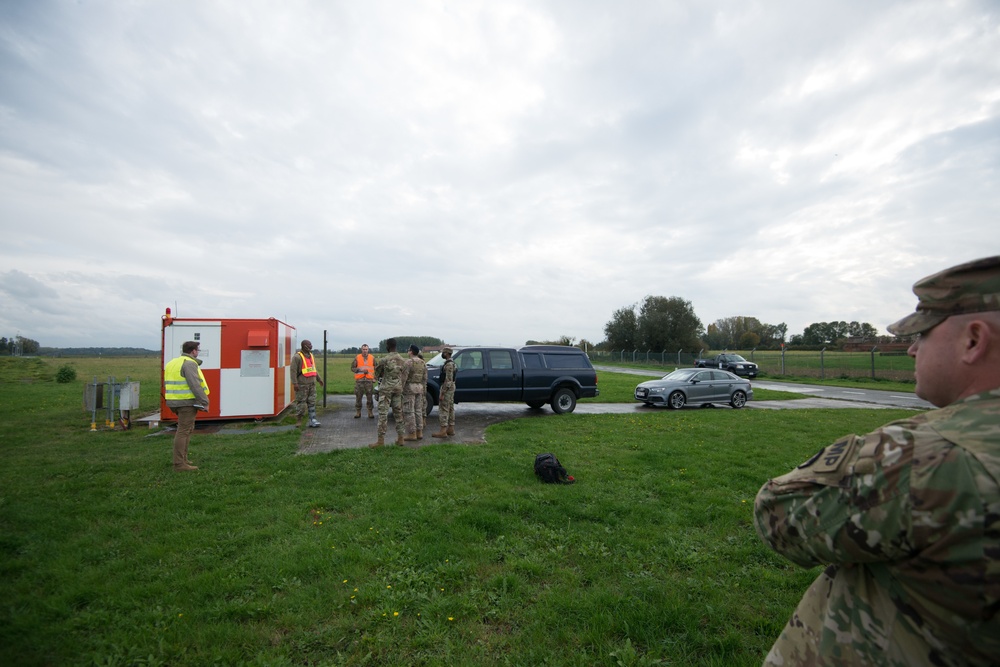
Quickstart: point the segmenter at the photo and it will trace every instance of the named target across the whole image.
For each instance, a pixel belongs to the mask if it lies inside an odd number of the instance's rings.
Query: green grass
[[[739,410],[658,411],[633,415],[571,415],[510,421],[489,428],[486,446],[440,444],[419,449],[353,450],[298,457],[296,433],[194,436],[190,449],[199,472],[179,475],[170,470],[170,439],[145,430],[89,432],[90,417],[80,406],[84,379],[98,364],[79,360],[81,380],[56,384],[53,373],[66,360],[0,360],[0,449],[0,664],[35,665],[758,665],[816,572],[800,570],[762,545],[750,524],[754,493],[768,477],[783,473],[843,433],[862,432],[910,412],[882,410]],[[532,476],[533,457],[552,450],[579,481],[573,486],[544,486]],[[100,372],[124,378],[128,362],[104,360]],[[132,377],[143,381],[144,403],[148,370],[138,363]]]

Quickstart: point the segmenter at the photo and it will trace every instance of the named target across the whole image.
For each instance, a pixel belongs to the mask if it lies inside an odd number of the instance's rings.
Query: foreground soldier
[[[388,354],[378,361],[375,368],[375,377],[379,384],[377,441],[368,446],[373,448],[383,446],[387,427],[388,412],[391,406],[394,418],[397,435],[396,445],[404,445],[404,421],[402,413],[402,379],[404,360],[396,351],[397,343],[394,338],[390,338],[385,341]]]
[[[916,394],[941,408],[888,424],[865,436],[850,435],[827,447],[787,475],[768,481],[755,498],[755,524],[760,535],[773,549],[802,566],[828,566],[807,592],[767,657],[765,665],[987,666],[1000,664],[1000,311],[1000,256],[951,268],[917,282],[913,289],[919,300],[916,312],[887,327],[897,335],[919,335],[907,351],[915,358]]]
[[[173,467],[175,471],[193,471],[199,469],[187,459],[190,437],[194,428],[197,412],[209,410],[209,390],[200,366],[202,362],[198,359],[200,344],[195,341],[188,341],[182,344],[182,354],[164,365],[164,396],[166,403],[177,415],[178,419],[173,445]]]

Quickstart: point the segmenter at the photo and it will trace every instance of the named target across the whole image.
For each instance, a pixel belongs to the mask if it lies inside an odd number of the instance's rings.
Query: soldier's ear
[[[992,349],[993,354],[997,353],[997,348],[1000,343],[1000,339],[994,333],[987,323],[981,320],[976,319],[968,322],[962,330],[962,339],[963,347],[961,360],[968,364],[974,364],[988,358]]]

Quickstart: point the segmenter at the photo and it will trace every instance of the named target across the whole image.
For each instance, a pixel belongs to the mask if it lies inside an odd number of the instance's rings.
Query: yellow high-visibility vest
[[[188,361],[196,365],[201,386],[207,396],[210,392],[206,381],[200,367],[192,357],[180,356],[167,363],[164,369],[164,395],[166,400],[192,400],[197,397],[191,390],[186,379],[181,372],[183,364]]]

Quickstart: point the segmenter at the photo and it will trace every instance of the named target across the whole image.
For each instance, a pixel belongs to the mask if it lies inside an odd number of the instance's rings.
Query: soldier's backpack
[[[534,464],[534,470],[536,475],[545,483],[552,483],[571,484],[575,481],[573,477],[568,475],[566,470],[560,463],[554,454],[548,453],[543,453],[536,456]]]

